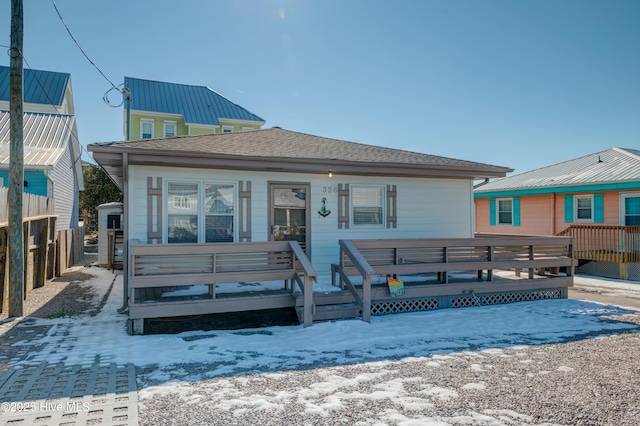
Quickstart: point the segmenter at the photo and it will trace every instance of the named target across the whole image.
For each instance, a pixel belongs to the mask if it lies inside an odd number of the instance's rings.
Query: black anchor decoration
[[[326,198],[322,198],[322,206],[320,210],[318,212],[322,217],[326,217],[332,212],[326,208]]]

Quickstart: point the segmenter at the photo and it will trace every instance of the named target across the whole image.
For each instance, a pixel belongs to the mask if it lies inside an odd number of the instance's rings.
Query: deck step
[[[316,305],[316,310],[312,320],[315,322],[354,318],[361,316],[360,307],[355,303],[349,303],[345,304],[323,305]],[[304,312],[304,307],[297,307],[296,310],[301,323],[303,322]]]

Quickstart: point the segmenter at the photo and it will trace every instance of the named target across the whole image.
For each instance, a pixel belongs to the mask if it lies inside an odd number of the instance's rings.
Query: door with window
[[[640,226],[640,193],[636,193],[632,194],[621,194],[621,224],[627,226]]]
[[[640,230],[640,193],[629,193],[627,194],[622,194],[620,199],[621,203],[621,224],[627,226],[633,226],[629,232],[630,242],[626,242],[632,252],[636,252],[640,251]]]
[[[269,199],[270,217],[269,221],[270,237],[270,241],[297,241],[309,258],[310,256],[310,235],[308,226],[310,223],[310,211],[309,207],[310,191],[310,184],[269,183]]]

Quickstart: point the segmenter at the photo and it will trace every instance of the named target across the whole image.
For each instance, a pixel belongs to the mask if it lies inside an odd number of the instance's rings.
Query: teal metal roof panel
[[[131,110],[184,115],[186,124],[219,125],[219,119],[226,119],[265,122],[262,118],[254,114],[207,87],[179,84],[125,77],[125,85],[131,92]]]
[[[542,188],[552,188],[573,187],[585,185],[603,184],[625,182],[640,182],[640,150],[613,147],[609,149],[530,171],[494,180],[480,186],[475,189],[476,194],[519,190],[530,191]]]
[[[66,89],[70,79],[70,74],[48,71],[25,69],[24,74],[23,88],[24,94],[24,102],[28,103],[43,104],[61,106],[64,99]],[[9,88],[10,82],[10,68],[5,66],[0,66],[0,101],[10,101],[10,92]]]

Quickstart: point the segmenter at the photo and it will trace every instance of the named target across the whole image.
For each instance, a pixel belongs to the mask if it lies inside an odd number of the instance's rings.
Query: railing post
[[[371,275],[367,274],[363,282],[363,294],[362,319],[366,322],[370,322],[371,304]]]
[[[313,313],[314,309],[313,302],[313,287],[312,278],[305,274],[304,277],[304,292],[303,296],[304,304],[304,317],[303,319],[304,323],[304,327],[312,326],[313,320]]]
[[[568,248],[568,256],[570,259],[574,259],[575,247],[576,240],[575,237],[571,237]],[[567,267],[567,276],[573,276],[574,272],[574,268],[573,263],[571,266]]]
[[[534,260],[534,249],[533,245],[530,245],[529,248],[529,260]],[[533,279],[534,277],[534,273],[535,267],[529,267],[528,269],[528,273],[529,279]]]
[[[495,246],[491,245],[488,248],[488,258],[489,262],[493,262],[494,254],[494,247]],[[493,269],[488,269],[487,272],[487,281],[492,282],[493,280]]]

